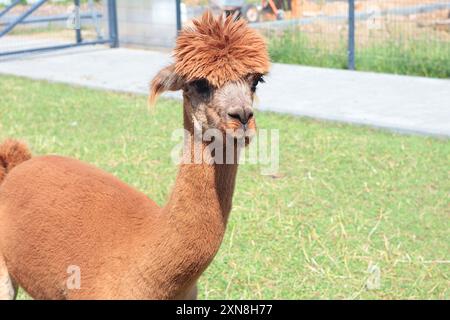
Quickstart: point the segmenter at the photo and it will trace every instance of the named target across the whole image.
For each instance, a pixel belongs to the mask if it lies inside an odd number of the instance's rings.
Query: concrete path
[[[271,73],[259,90],[260,109],[330,120],[361,124],[390,129],[402,132],[450,137],[450,80],[433,79],[327,69],[279,64],[274,64]],[[161,52],[126,49],[109,49],[100,47],[92,48],[75,49],[26,57],[0,60],[0,73],[66,83],[102,89],[143,94],[147,94],[149,81],[161,67],[171,63],[170,54]],[[168,93],[168,97],[181,98],[180,93]]]

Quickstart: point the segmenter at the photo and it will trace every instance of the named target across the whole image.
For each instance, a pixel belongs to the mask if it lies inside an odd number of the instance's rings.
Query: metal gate
[[[81,46],[87,46],[103,44],[108,44],[113,48],[119,45],[117,22],[116,0],[75,0],[71,1],[43,0],[24,1],[20,0],[10,0],[7,4],[0,8],[0,56],[6,56],[34,52],[48,51]]]

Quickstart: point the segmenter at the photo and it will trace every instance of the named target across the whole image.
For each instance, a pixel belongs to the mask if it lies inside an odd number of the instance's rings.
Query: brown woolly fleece
[[[11,171],[14,167],[27,160],[31,159],[31,154],[25,144],[16,141],[11,139],[4,141],[0,146],[0,183],[3,181],[7,173]]]
[[[228,81],[235,81],[250,73],[259,74],[266,74],[270,67],[270,63],[265,41],[256,31],[250,28],[244,20],[234,20],[233,16],[215,18],[208,10],[200,20],[193,20],[193,27],[189,27],[182,31],[178,37],[174,53],[175,63],[175,72],[187,81],[205,78],[215,87],[219,87]]]
[[[4,259],[9,275],[35,299],[174,299],[195,298],[195,282],[212,260],[220,245],[225,231],[226,218],[231,208],[231,199],[236,171],[234,165],[182,165],[169,201],[164,208],[160,208],[148,197],[109,174],[77,160],[58,156],[42,156],[26,161],[14,168],[0,186],[0,262]],[[81,272],[81,286],[78,290],[68,288],[71,266],[76,266]]]
[[[196,281],[212,260],[220,247],[231,208],[238,164],[214,164],[210,158],[199,164],[181,164],[172,192],[166,205],[161,208],[144,194],[127,185],[112,175],[78,160],[57,156],[31,157],[26,145],[10,140],[0,145],[0,298],[13,299],[16,285],[23,287],[33,298],[46,299],[196,299]],[[177,49],[178,69],[186,78],[205,77],[216,85],[251,72],[266,73],[268,66],[267,54],[263,41],[241,21],[213,19],[208,12],[196,25],[197,31],[187,30],[180,37]],[[162,70],[155,78],[155,94],[167,90],[180,90],[180,80],[171,66]],[[193,141],[192,105],[184,95],[184,127],[189,133],[185,141]],[[183,159],[194,159],[194,147],[185,142],[183,153]],[[198,54],[198,58],[186,51],[192,49]],[[76,287],[78,275],[80,287]]]

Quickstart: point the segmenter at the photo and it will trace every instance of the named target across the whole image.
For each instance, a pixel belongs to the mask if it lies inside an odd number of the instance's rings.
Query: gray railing
[[[72,16],[69,14],[43,15],[31,16],[46,4],[50,2],[49,0],[40,0],[28,7],[23,7],[19,15],[10,15],[12,10],[20,5],[21,1],[14,0],[7,6],[0,11],[0,56],[6,56],[34,52],[55,50],[79,46],[84,46],[102,44],[109,44],[112,48],[119,47],[116,5],[116,0],[108,0],[104,2],[107,6],[106,17],[102,14],[93,10],[89,13],[79,13],[80,4],[80,0],[73,0],[76,12],[76,19],[80,22],[80,26],[74,27],[75,38],[75,42],[68,42],[64,40],[53,41],[54,43],[50,45],[36,45],[34,39],[28,42],[32,44],[28,47],[26,44],[20,43],[24,48],[15,49],[14,45],[15,37],[12,37],[13,40],[8,39],[11,44],[11,49],[4,44],[8,35],[12,34],[19,26],[30,25],[36,25],[44,23],[61,23],[66,21]],[[95,27],[95,31],[98,36],[94,39],[84,39],[81,24],[82,19],[86,21],[90,20]],[[107,18],[107,24],[109,32],[107,36],[101,34],[101,29],[98,24],[101,18]],[[19,37],[20,41],[26,42]],[[22,29],[22,33],[25,33]]]

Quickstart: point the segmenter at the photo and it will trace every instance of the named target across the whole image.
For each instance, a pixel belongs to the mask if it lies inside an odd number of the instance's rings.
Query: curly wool
[[[16,140],[9,139],[0,144],[0,183],[3,181],[7,173],[9,172],[15,167],[21,163],[28,160],[32,158],[31,154],[26,145]]]
[[[205,78],[213,85],[219,87],[228,81],[235,81],[251,73],[267,74],[270,64],[266,43],[259,33],[249,27],[243,19],[235,20],[233,16],[226,17],[220,16],[216,18],[208,10],[200,19],[193,21],[193,26],[185,28],[178,37],[174,53],[175,61],[175,72],[186,80],[190,81]]]

